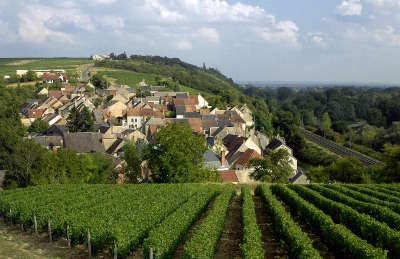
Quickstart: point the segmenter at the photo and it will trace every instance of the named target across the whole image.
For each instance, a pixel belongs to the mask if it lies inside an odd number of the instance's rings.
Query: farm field
[[[84,250],[86,254],[111,256],[115,254],[120,258],[148,258],[151,253],[154,258],[400,258],[400,185],[260,185],[255,187],[212,184],[168,184],[162,185],[58,185],[41,186],[0,192],[0,213],[5,223],[0,223],[2,232],[8,233],[3,226],[11,225],[35,236],[35,231],[43,239],[66,243]],[[0,244],[8,242],[0,239]]]
[[[125,70],[109,69],[100,69],[96,68],[96,73],[107,78],[108,78],[115,83],[121,85],[127,85],[133,87],[135,86],[143,80],[148,84],[155,85],[156,85],[156,83],[155,79],[156,75],[144,73],[140,73],[132,71]]]
[[[4,58],[0,60],[0,76],[15,74],[16,70],[19,69],[64,69],[68,71],[76,70],[81,66],[94,63],[93,61],[87,58],[36,58],[12,59]]]

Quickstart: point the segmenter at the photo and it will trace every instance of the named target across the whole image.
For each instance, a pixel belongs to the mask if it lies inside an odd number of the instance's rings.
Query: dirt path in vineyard
[[[237,259],[241,258],[241,253],[240,246],[242,239],[242,224],[241,201],[241,197],[237,195],[233,199],[228,210],[227,216],[225,222],[224,229],[220,239],[218,243],[217,249],[214,259],[224,259],[228,258],[233,259]]]
[[[272,221],[266,211],[264,203],[261,197],[255,196],[253,199],[255,207],[257,223],[261,231],[262,235],[262,241],[264,252],[264,258],[289,258],[288,253],[281,245],[280,239],[278,238],[273,229]]]

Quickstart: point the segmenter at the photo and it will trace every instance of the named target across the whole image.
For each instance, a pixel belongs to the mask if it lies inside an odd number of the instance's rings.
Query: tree
[[[400,146],[385,146],[385,150],[384,155],[386,164],[385,165],[381,171],[380,175],[381,181],[388,182],[400,182]]]
[[[351,158],[342,158],[338,159],[336,163],[334,163],[327,168],[327,171],[329,175],[330,180],[345,183],[366,183],[368,178],[368,174],[367,170],[358,159],[350,157]]]
[[[29,132],[40,133],[42,134],[46,132],[49,128],[50,127],[48,123],[47,122],[40,119],[36,119],[30,126],[28,129]]]
[[[48,151],[32,140],[24,140],[20,139],[17,144],[15,152],[9,157],[9,161],[6,168],[7,172],[5,178],[5,185],[17,186],[22,187],[26,187],[33,184],[32,179],[41,173],[41,163],[39,163],[42,159],[44,154]]]
[[[285,149],[279,149],[276,151],[272,151],[267,154],[263,159],[257,159],[251,160],[250,164],[255,167],[255,171],[251,173],[251,177],[259,181],[278,183],[287,183],[289,178],[293,173],[293,169],[291,165],[290,156],[289,152]]]
[[[108,85],[107,80],[102,77],[101,75],[97,74],[96,74],[91,77],[91,82],[96,88],[103,89],[107,89]]]
[[[321,124],[324,134],[325,135],[327,131],[329,131],[331,128],[332,124],[331,119],[328,113],[326,111],[323,115],[322,119],[322,123]]]
[[[154,139],[149,148],[149,152],[147,156],[152,174],[153,181],[159,183],[171,183],[194,182],[214,181],[218,178],[215,172],[211,172],[203,168],[202,164],[203,160],[203,155],[207,149],[206,141],[203,137],[194,135],[191,129],[186,124],[180,123],[172,123],[161,129],[154,135]]]
[[[87,107],[85,107],[80,111],[75,107],[74,106],[71,110],[69,115],[67,119],[67,126],[70,132],[88,132],[93,131],[94,121],[93,116],[90,112]]]
[[[34,71],[30,70],[25,74],[25,78],[27,82],[36,81],[37,79],[36,73]]]
[[[130,142],[124,146],[124,159],[126,163],[125,172],[126,177],[127,177],[129,182],[132,183],[137,183],[139,179],[141,172],[141,163],[142,161],[138,154],[136,150],[136,146],[134,143]]]

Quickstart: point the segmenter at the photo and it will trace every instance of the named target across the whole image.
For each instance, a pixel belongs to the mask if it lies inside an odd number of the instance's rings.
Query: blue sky
[[[400,0],[241,0],[112,0],[60,1],[38,0],[0,0],[0,57],[87,56],[97,53],[121,52],[178,57],[185,61],[199,65],[205,62],[207,66],[214,66],[237,81],[308,81],[400,83]]]

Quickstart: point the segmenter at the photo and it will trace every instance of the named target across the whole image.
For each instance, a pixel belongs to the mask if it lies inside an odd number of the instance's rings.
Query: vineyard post
[[[153,249],[154,248],[150,247],[149,255],[149,259],[153,259]]]
[[[10,219],[10,220],[11,225],[13,223],[12,218],[12,210],[10,207],[9,211]]]
[[[68,248],[71,248],[71,243],[69,229],[70,228],[68,224],[67,226],[67,230],[66,228],[67,236],[67,240]]]
[[[38,235],[37,222],[36,216],[35,214],[33,219],[34,221],[34,226],[35,234]]]
[[[49,219],[48,222],[48,233],[50,242],[52,242],[52,236],[51,223]]]
[[[117,253],[118,255],[117,249],[117,245],[115,241],[114,243],[114,259],[117,259]]]
[[[87,236],[88,248],[89,258],[90,258],[92,257],[91,244],[90,231],[88,230]]]
[[[24,231],[24,227],[22,219],[22,216],[20,216],[20,223],[21,231]]]

